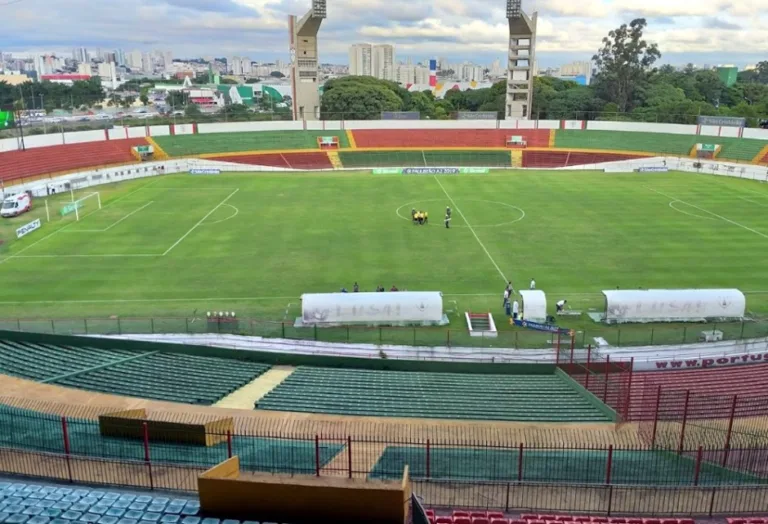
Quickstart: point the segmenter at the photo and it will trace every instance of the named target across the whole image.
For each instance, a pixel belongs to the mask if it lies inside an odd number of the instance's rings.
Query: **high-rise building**
[[[80,63],[85,63],[90,61],[90,57],[87,49],[83,47],[73,49],[73,59]]]
[[[51,71],[47,69],[45,59],[45,57],[41,55],[36,55],[33,60],[34,60],[34,69],[38,75],[38,80],[41,75],[50,74]]]
[[[350,75],[363,76],[372,76],[372,44],[362,43],[360,44],[353,44],[349,50],[349,69]]]
[[[141,70],[147,73],[152,73],[154,70],[154,66],[151,54],[144,51],[141,56]]]
[[[250,58],[244,57],[232,57],[229,61],[229,71],[234,75],[247,75],[251,73],[251,62]]]
[[[114,62],[103,62],[98,64],[98,76],[104,80],[111,81],[116,75],[116,68]]]
[[[373,45],[371,51],[372,61],[371,70],[374,77],[387,80],[393,80],[395,79],[390,77],[393,69],[395,58],[394,47],[391,45]]]
[[[128,53],[127,58],[127,65],[132,69],[142,69],[142,52],[135,50]]]
[[[430,71],[428,67],[418,65],[414,67],[414,83],[421,85],[428,85],[430,82]]]
[[[78,74],[83,75],[87,75],[92,76],[93,74],[92,68],[90,63],[81,63],[79,64],[78,65],[78,71],[77,69]]]
[[[125,53],[123,49],[116,49],[114,52],[115,56],[115,60],[117,65],[123,67],[127,65],[126,62],[126,57]]]
[[[165,51],[162,53],[163,61],[163,65],[165,70],[169,70],[172,66],[173,62],[173,55],[171,51]]]

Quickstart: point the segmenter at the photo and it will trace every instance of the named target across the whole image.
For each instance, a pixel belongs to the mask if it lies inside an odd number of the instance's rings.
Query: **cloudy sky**
[[[255,60],[288,59],[287,14],[304,14],[312,1],[306,0],[0,0],[0,16],[5,21],[0,37],[0,51],[21,53],[56,52],[70,54],[73,47],[134,50],[169,49],[178,57],[245,55]],[[646,17],[649,23],[648,38],[661,46],[663,63],[729,64],[744,65],[768,59],[768,0],[531,0],[523,0],[526,12],[538,11],[538,65],[551,67],[568,61],[590,59],[609,30],[636,17]],[[394,43],[398,60],[410,57],[418,61],[437,55],[453,61],[468,60],[485,63],[505,56],[506,42],[505,0],[328,0],[328,18],[321,28],[321,61],[347,64],[347,48],[352,42]]]

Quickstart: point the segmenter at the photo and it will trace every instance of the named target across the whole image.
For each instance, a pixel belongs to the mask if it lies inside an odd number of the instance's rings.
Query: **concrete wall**
[[[705,137],[739,137],[768,141],[768,130],[735,128],[731,127],[631,122],[561,120],[420,120],[416,121],[382,120],[367,120],[363,121],[300,121],[205,123],[197,125],[197,134],[273,131],[326,130],[331,131],[365,129],[507,129],[550,129],[619,131],[697,135]],[[104,130],[87,131],[25,136],[25,147],[30,148],[106,140],[107,135]],[[195,126],[191,124],[175,124],[126,128],[118,127],[108,131],[110,140],[148,136],[186,135],[195,133]],[[17,150],[21,147],[17,138],[0,139],[0,152]]]

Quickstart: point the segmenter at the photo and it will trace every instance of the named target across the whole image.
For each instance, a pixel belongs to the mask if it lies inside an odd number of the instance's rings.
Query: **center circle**
[[[509,220],[494,224],[471,224],[472,229],[483,228],[500,227],[510,225],[520,221],[527,215],[524,210],[516,206],[504,202],[479,199],[456,199],[455,206],[458,209],[461,202],[478,202],[497,205],[509,209],[514,210],[519,216],[513,220]],[[417,204],[424,204],[432,202],[439,202],[446,203],[446,198],[441,199],[434,199],[418,200],[406,203],[396,209],[396,215],[400,218],[409,222],[411,221],[411,217],[407,215],[409,208],[418,208]],[[451,227],[470,227],[465,224],[452,224]],[[454,209],[455,214],[461,217],[461,213],[459,213]],[[403,210],[405,210],[406,215],[403,214]]]

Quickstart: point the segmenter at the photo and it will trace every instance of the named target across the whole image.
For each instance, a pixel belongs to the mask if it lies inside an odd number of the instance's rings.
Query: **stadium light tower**
[[[289,16],[291,71],[293,115],[294,120],[318,120],[320,115],[319,75],[318,58],[318,33],[322,20],[326,18],[326,0],[312,0],[312,8],[299,20],[293,15]]]
[[[522,0],[507,0],[507,15],[509,27],[509,37],[507,83],[506,108],[506,118],[515,119],[529,119],[532,105],[533,81],[535,57],[535,49],[537,14],[535,11],[530,18],[522,9]]]

